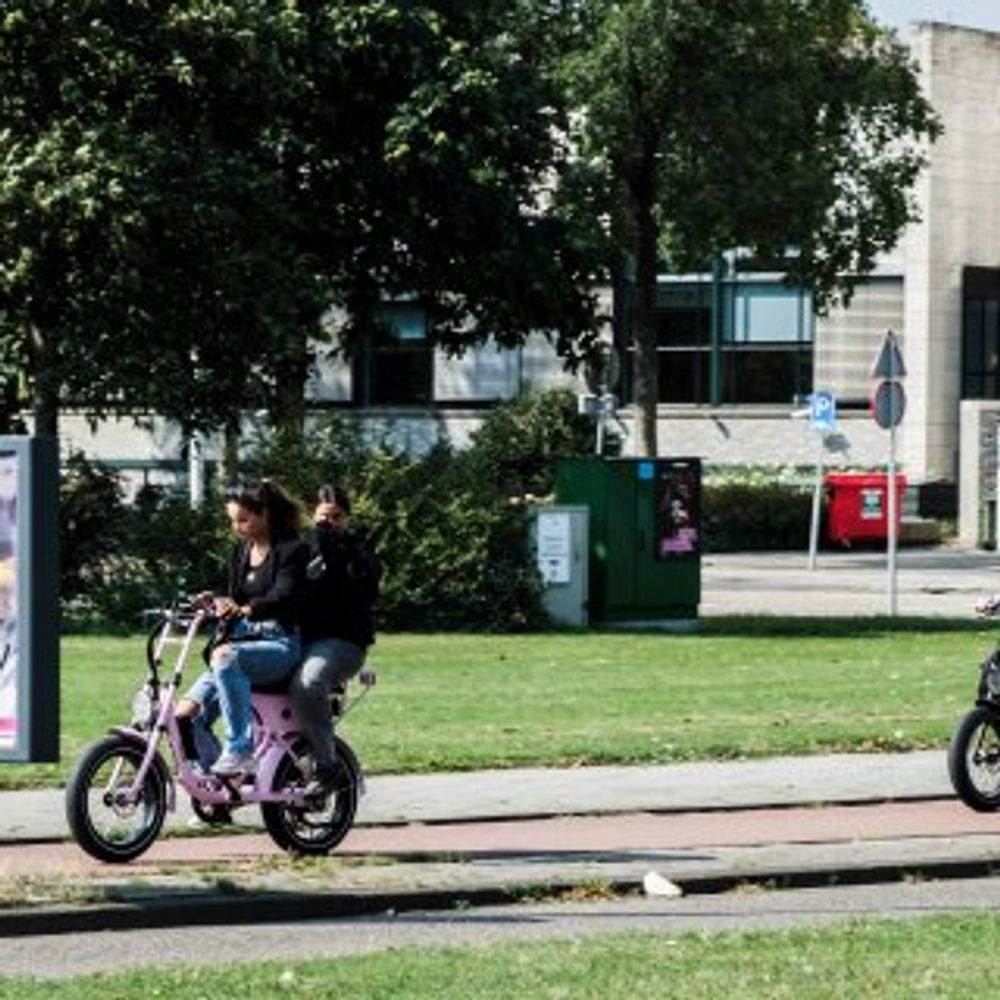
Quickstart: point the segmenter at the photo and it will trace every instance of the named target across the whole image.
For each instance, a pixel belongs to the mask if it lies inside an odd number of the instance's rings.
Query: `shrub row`
[[[492,411],[464,450],[442,443],[423,456],[413,458],[367,438],[350,419],[331,417],[316,422],[305,436],[271,433],[251,440],[240,470],[241,478],[274,477],[303,499],[313,498],[318,485],[335,479],[345,485],[353,496],[356,522],[371,536],[386,567],[379,613],[382,628],[452,628],[507,629],[531,627],[543,621],[540,583],[529,554],[526,506],[511,499],[551,493],[553,459],[589,452],[593,449],[593,424],[576,413],[576,399],[569,391],[525,395]],[[117,475],[74,455],[64,471],[62,487],[63,599],[68,626],[136,628],[143,609],[217,582],[230,542],[218,488],[200,511],[160,491],[146,489],[127,504]]]
[[[535,627],[544,621],[540,584],[529,551],[527,505],[512,501],[551,494],[555,458],[593,453],[593,423],[577,415],[574,395],[559,391],[527,395],[493,409],[464,450],[442,443],[421,457],[412,457],[365,437],[354,421],[332,416],[316,422],[306,435],[264,434],[251,441],[239,472],[244,479],[273,476],[304,500],[313,497],[318,484],[333,480],[346,484],[354,499],[356,520],[375,542],[386,568],[380,610],[381,627],[393,629],[507,629]],[[186,500],[149,487],[128,503],[117,475],[76,455],[65,465],[62,484],[62,589],[68,626],[133,629],[140,623],[142,610],[219,582],[231,540],[218,487],[201,509],[192,510]],[[705,551],[807,548],[812,498],[807,483],[793,475],[742,470],[707,477],[702,493],[703,538]]]

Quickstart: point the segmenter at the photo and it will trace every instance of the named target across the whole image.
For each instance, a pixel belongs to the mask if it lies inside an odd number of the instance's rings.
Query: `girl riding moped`
[[[177,785],[190,795],[195,814],[208,823],[227,822],[233,809],[259,803],[267,831],[281,848],[297,854],[325,854],[338,845],[352,826],[363,785],[361,769],[355,754],[344,740],[336,735],[336,784],[328,797],[311,798],[304,792],[315,772],[310,746],[303,737],[283,685],[276,688],[256,687],[253,692],[253,768],[236,775],[214,775],[186,753],[175,708],[184,670],[201,627],[216,620],[203,605],[164,611],[146,642],[148,677],[134,698],[131,724],[113,727],[108,735],[86,750],[74,768],[66,788],[66,814],[72,834],[83,849],[103,862],[128,862],[142,854],[159,835],[167,811],[176,808]],[[344,691],[336,691],[331,700],[331,722],[354,704]],[[165,678],[161,673],[164,655],[171,644],[179,647],[173,669]],[[363,695],[375,680],[374,672],[364,671],[359,677]]]

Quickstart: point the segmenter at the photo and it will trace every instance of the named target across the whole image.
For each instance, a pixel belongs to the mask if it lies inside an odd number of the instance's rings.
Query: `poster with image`
[[[661,559],[676,556],[697,554],[700,549],[700,463],[696,460],[667,460],[658,463],[656,502],[656,556]]]
[[[17,685],[19,660],[18,648],[17,594],[18,568],[18,456],[14,453],[0,451],[0,750],[15,747],[17,740]]]

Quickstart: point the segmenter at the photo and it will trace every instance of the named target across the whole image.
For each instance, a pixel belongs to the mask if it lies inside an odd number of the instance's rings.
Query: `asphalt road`
[[[611,902],[516,905],[430,913],[412,913],[289,923],[169,928],[6,939],[0,952],[0,974],[63,977],[91,972],[169,965],[213,965],[260,960],[288,961],[343,956],[414,946],[487,947],[501,942],[584,938],[596,935],[644,932],[673,935],[696,931],[771,930],[832,923],[855,917],[913,919],[932,914],[997,910],[1000,905],[1000,879],[990,878],[778,891],[734,892],[674,899],[632,898]]]

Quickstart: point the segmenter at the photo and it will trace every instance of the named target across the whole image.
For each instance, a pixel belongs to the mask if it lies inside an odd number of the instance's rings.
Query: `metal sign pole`
[[[895,458],[895,442],[896,438],[895,423],[890,426],[890,446],[888,470],[888,489],[887,510],[888,522],[887,539],[888,571],[888,614],[894,617],[897,613],[897,571],[896,562],[897,540],[897,500]]]
[[[823,473],[824,453],[824,436],[822,432],[817,432],[817,438],[818,444],[811,516],[809,557],[808,568],[813,571],[816,567],[820,521]]]
[[[888,520],[887,531],[888,610],[889,617],[895,617],[897,613],[896,551],[897,547],[897,501],[895,459],[896,447],[896,433],[897,415],[895,411],[896,401],[895,393],[890,391],[889,412],[889,454],[887,484],[888,494],[886,507]],[[895,351],[891,351],[889,363],[889,382],[891,387],[895,380]]]

